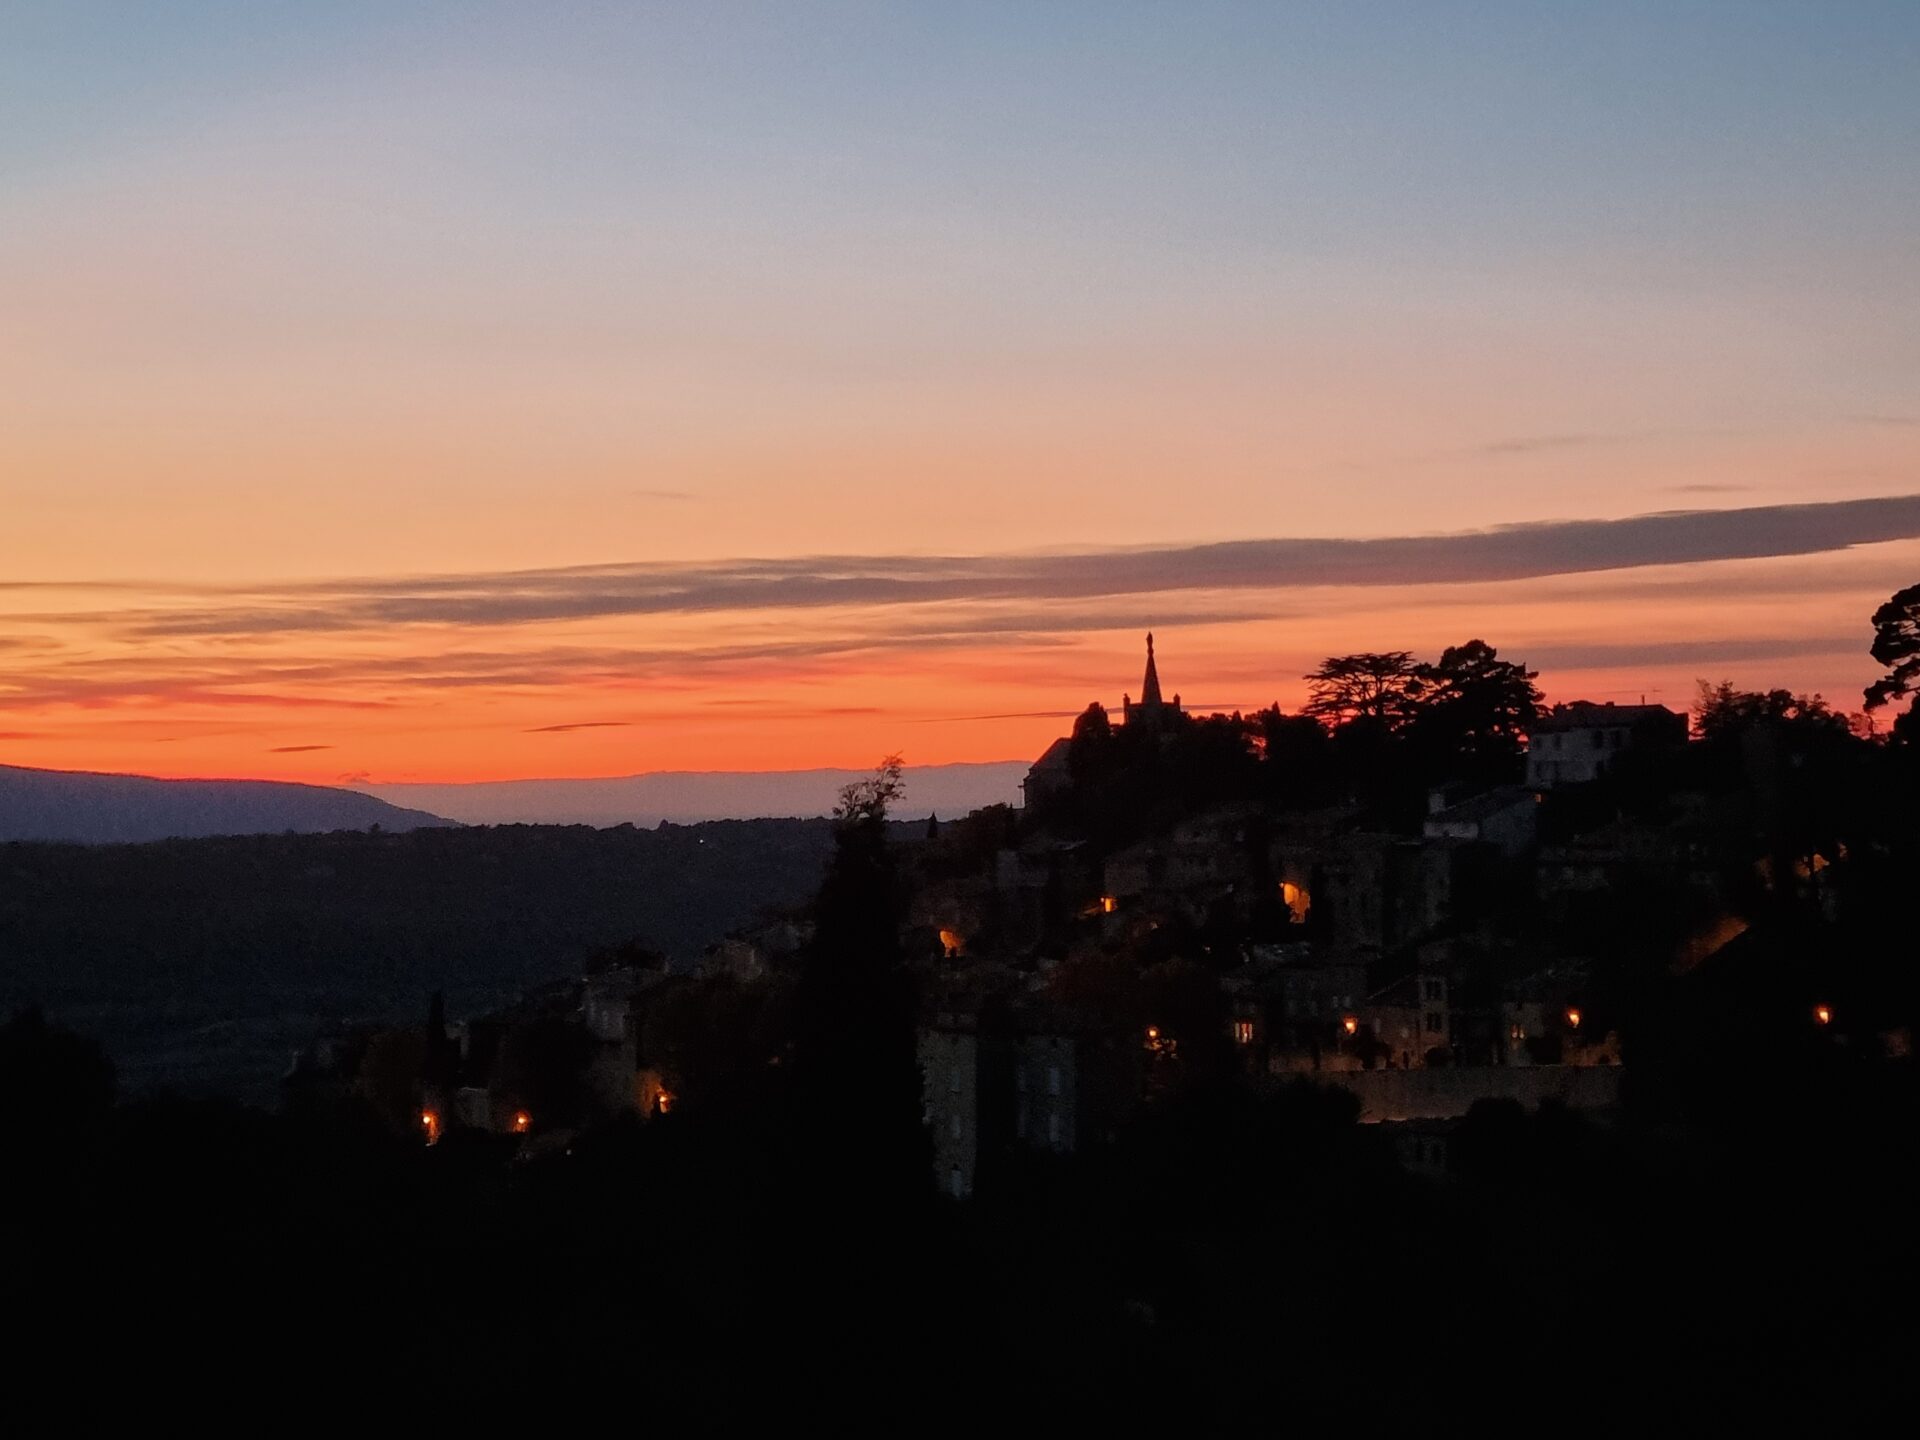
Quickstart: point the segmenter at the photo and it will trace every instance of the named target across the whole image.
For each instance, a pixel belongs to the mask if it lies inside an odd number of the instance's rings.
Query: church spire
[[[1153,635],[1150,631],[1147,636],[1147,660],[1140,706],[1157,710],[1163,703],[1162,693],[1155,660]]]

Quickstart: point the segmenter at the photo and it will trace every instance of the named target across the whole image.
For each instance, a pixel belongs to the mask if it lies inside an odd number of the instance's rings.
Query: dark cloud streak
[[[1266,539],[1116,550],[968,556],[820,556],[675,565],[643,563],[386,581],[348,581],[293,587],[255,603],[97,615],[144,639],[337,632],[417,625],[498,626],[603,618],[909,606],[914,604],[1080,602],[1184,592],[1498,582],[1654,566],[1813,554],[1920,536],[1920,494],[1822,503],[1663,512],[1620,519],[1540,522],[1472,532],[1368,539]]]

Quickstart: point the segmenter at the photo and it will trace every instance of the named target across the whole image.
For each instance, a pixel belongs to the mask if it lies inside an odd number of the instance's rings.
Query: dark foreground
[[[1484,1106],[1457,1133],[1447,1176],[1411,1177],[1339,1095],[1297,1087],[1267,1096],[1189,1094],[1148,1115],[1111,1149],[1008,1178],[999,1193],[959,1206],[933,1198],[904,1153],[884,1154],[772,1092],[743,1107],[533,1141],[455,1134],[433,1148],[400,1139],[351,1106],[276,1117],[224,1103],[111,1104],[109,1079],[85,1043],[16,1021],[0,1049],[0,1078],[15,1101],[5,1201],[13,1398],[78,1413],[100,1405],[237,1425],[338,1412],[358,1424],[613,1420],[639,1430],[827,1422],[837,1431],[1271,1432],[1290,1426],[1582,1433],[1604,1425],[1807,1418],[1844,1432],[1905,1406],[1916,1332],[1915,1112],[1912,1064],[1832,1053],[1730,1101],[1708,1081],[1650,1098],[1615,1124]]]

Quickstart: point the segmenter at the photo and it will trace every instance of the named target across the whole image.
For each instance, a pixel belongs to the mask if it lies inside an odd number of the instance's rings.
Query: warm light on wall
[[[954,930],[943,928],[939,932],[939,937],[946,956],[950,958],[961,956],[964,952],[965,944],[964,937]]]
[[[1582,1015],[1580,1010],[1576,1008],[1568,1008],[1565,1013],[1565,1017],[1570,1028],[1577,1029],[1581,1026]]]
[[[440,1123],[438,1115],[433,1110],[425,1110],[421,1113],[420,1120],[428,1144],[436,1144],[440,1136]]]
[[[1349,1015],[1342,1018],[1341,1024],[1343,1031],[1349,1036],[1356,1035],[1358,1027],[1357,1017]]]
[[[1116,898],[1112,896],[1102,896],[1100,903],[1102,913],[1110,914],[1115,912],[1117,904]]]
[[[1304,921],[1311,909],[1311,896],[1306,888],[1292,882],[1282,882],[1280,886],[1281,897],[1296,921]]]
[[[527,1133],[531,1126],[531,1117],[526,1111],[517,1111],[513,1118],[512,1128],[515,1133]]]
[[[1236,1041],[1243,1045],[1249,1045],[1254,1042],[1255,1034],[1255,1027],[1252,1020],[1243,1020],[1234,1021],[1234,1032]]]

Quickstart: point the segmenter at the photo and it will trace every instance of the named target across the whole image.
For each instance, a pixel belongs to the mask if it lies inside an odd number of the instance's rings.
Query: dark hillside
[[[577,972],[592,949],[636,939],[682,962],[762,909],[810,900],[832,841],[830,821],[761,819],[646,830],[535,826],[221,838],[122,846],[0,845],[0,1006],[32,1003],[104,1042],[131,1092],[165,1086],[269,1101],[291,1049],[329,1022],[422,1015],[430,991],[443,989],[450,1015],[505,1001],[528,986]]]

